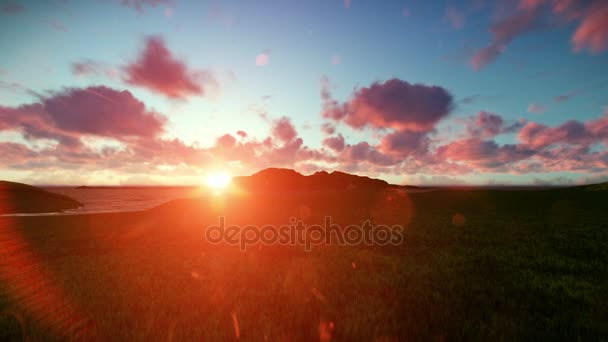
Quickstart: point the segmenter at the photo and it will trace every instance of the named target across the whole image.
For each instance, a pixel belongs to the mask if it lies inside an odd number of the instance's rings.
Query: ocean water
[[[66,195],[84,204],[84,206],[79,208],[65,211],[59,214],[101,213],[106,212],[115,212],[138,211],[146,210],[157,206],[175,199],[199,197],[203,194],[203,190],[195,187],[95,187],[87,188],[65,187],[46,187],[43,189],[53,192]]]

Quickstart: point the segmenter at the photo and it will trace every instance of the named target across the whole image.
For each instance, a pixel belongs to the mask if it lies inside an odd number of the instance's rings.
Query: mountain
[[[268,168],[247,177],[234,177],[233,183],[243,188],[253,191],[308,191],[331,190],[341,190],[382,189],[390,186],[387,182],[382,180],[335,171],[330,173],[323,171],[317,172],[312,175],[305,176],[291,169],[275,168]]]
[[[174,200],[149,210],[155,215],[155,219],[168,225],[186,224],[195,226],[199,224],[217,221],[218,217],[224,217],[232,224],[284,224],[294,217],[304,219],[308,222],[322,222],[326,216],[331,216],[334,222],[349,223],[359,223],[368,218],[377,216],[378,210],[393,209],[402,204],[397,199],[404,195],[385,181],[338,172],[318,172],[312,175],[305,176],[291,169],[269,168],[247,177],[234,177],[232,182],[236,191],[229,191],[220,196],[215,196]],[[399,209],[386,216],[394,220],[411,212]]]
[[[43,189],[25,184],[5,181],[0,181],[0,214],[27,213],[42,213],[55,212],[77,208],[83,205],[83,204],[67,196],[47,191]]]

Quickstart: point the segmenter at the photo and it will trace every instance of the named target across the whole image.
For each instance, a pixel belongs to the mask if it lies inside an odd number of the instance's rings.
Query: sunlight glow
[[[208,175],[206,179],[206,185],[215,190],[222,190],[226,188],[230,183],[232,178],[229,174],[221,172],[216,172],[218,173],[213,173]]]

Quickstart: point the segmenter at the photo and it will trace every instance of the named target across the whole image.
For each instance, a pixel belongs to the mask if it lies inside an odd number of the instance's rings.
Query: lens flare
[[[207,186],[215,190],[222,190],[226,188],[230,183],[232,179],[232,178],[229,174],[225,173],[212,173],[207,176],[206,181]]]

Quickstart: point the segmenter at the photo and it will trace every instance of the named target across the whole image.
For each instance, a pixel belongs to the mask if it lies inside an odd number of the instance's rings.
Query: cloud
[[[541,104],[533,103],[529,105],[527,109],[528,112],[533,113],[540,114],[544,112],[546,108]]]
[[[338,65],[342,63],[341,55],[335,54],[331,56],[331,64],[334,65]]]
[[[566,22],[577,21],[578,25],[571,39],[573,48],[576,52],[587,50],[593,53],[600,53],[608,48],[608,2],[601,0],[592,0],[588,1],[578,0],[522,0],[518,2],[514,1],[511,3],[517,5],[512,14],[492,24],[490,28],[493,38],[490,44],[476,52],[469,61],[476,71],[496,60],[506,49],[509,44],[517,37],[533,30],[540,28],[554,26],[545,24],[546,16],[553,16]]]
[[[6,2],[0,5],[0,12],[7,14],[17,14],[23,12],[26,8],[21,4],[15,2],[9,1]]]
[[[258,66],[265,66],[269,64],[270,62],[270,52],[269,54],[268,50],[257,55],[255,60],[255,64]]]
[[[288,117],[283,117],[273,122],[272,132],[273,136],[285,142],[289,142],[293,140],[297,136],[297,132],[295,128]]]
[[[459,30],[463,28],[464,28],[465,22],[465,15],[461,11],[456,8],[452,6],[447,6],[445,10],[444,19],[449,22],[452,27],[453,28]]]
[[[159,174],[168,169],[196,174],[200,168],[211,163],[224,163],[237,160],[239,166],[251,170],[277,165],[296,168],[298,163],[310,163],[316,160],[332,162],[338,159],[318,150],[308,148],[298,135],[289,118],[283,117],[272,123],[272,135],[260,141],[250,137],[243,131],[237,131],[238,139],[231,134],[221,135],[211,147],[202,147],[195,143],[189,145],[178,139],[170,139],[163,137],[167,123],[165,117],[149,109],[129,92],[100,86],[96,87],[66,89],[40,98],[39,102],[13,107],[0,107],[0,131],[10,131],[20,133],[25,143],[0,142],[0,162],[7,168],[17,170],[63,170],[68,173],[102,170],[120,175],[146,174],[150,176]]]
[[[72,73],[77,76],[105,76],[112,79],[116,79],[119,75],[119,71],[112,67],[96,61],[87,59],[79,62],[72,63],[71,68]]]
[[[326,146],[334,151],[339,152],[341,152],[345,147],[345,142],[344,137],[340,134],[337,136],[329,137],[324,139],[322,142],[323,145]]]
[[[604,1],[598,1],[590,7],[579,25],[572,38],[572,42],[574,46],[575,51],[580,51],[587,49],[593,53],[599,53],[608,48],[608,3]]]
[[[184,62],[177,60],[167,48],[163,39],[157,36],[151,36],[146,39],[145,47],[138,59],[132,63],[124,67],[125,74],[125,81],[130,84],[143,87],[155,92],[160,93],[170,98],[181,99],[193,95],[205,95],[208,88],[218,86],[214,77],[210,72],[190,70]]]
[[[556,102],[562,102],[567,101],[580,93],[581,92],[577,90],[573,90],[566,93],[561,94],[555,97],[554,100]]]
[[[14,166],[18,166],[36,158],[39,154],[37,152],[32,150],[27,146],[23,144],[19,143],[5,142],[0,142],[0,160],[1,164],[9,167]]]
[[[567,101],[576,96],[578,96],[589,92],[596,91],[600,90],[608,85],[608,81],[603,81],[590,83],[573,90],[560,94],[554,97],[554,102],[562,102]]]
[[[239,22],[238,17],[231,15],[225,13],[220,7],[216,6],[212,6],[209,10],[207,16],[210,21],[215,22],[229,29],[235,27]]]
[[[224,135],[217,139],[217,145],[223,147],[228,148],[232,147],[236,144],[237,140],[230,134],[224,134]]]
[[[49,22],[50,27],[57,31],[66,32],[70,31],[69,30],[64,24],[59,21],[58,21],[54,19],[50,19]]]
[[[321,115],[323,117],[335,120],[341,120],[346,114],[346,105],[342,105],[332,98],[331,91],[332,85],[327,77],[328,76],[322,76],[320,80],[321,88],[322,111]]]
[[[442,146],[437,149],[437,156],[443,159],[454,161],[463,162],[475,168],[486,171],[528,158],[535,153],[533,150],[523,148],[518,145],[509,144],[503,145],[499,145],[494,141],[475,138],[458,140]]]
[[[518,138],[522,143],[538,149],[543,148],[557,144],[564,144],[577,145],[586,147],[598,142],[608,140],[608,114],[605,114],[603,117],[583,123],[575,120],[568,121],[558,126],[552,127],[532,122],[525,125],[518,134]]]
[[[486,137],[492,137],[497,135],[502,132],[504,122],[502,118],[498,115],[483,111],[480,111],[475,121],[475,128],[480,130],[480,135]]]
[[[493,38],[489,45],[477,51],[473,56],[470,61],[474,69],[478,70],[482,68],[486,65],[492,62],[503,53],[509,43],[518,36],[530,31],[535,27],[538,13],[538,10],[521,10],[504,19],[494,23],[490,28]]]
[[[154,173],[156,166],[168,164],[179,165],[198,165],[210,159],[209,152],[194,145],[189,146],[177,139],[165,139],[160,136],[165,132],[166,120],[164,116],[149,109],[128,91],[120,91],[102,86],[83,88],[71,88],[42,97],[39,102],[13,107],[0,107],[0,131],[20,132],[25,144],[3,144],[2,149],[14,157],[12,162],[4,164],[14,169],[37,170],[42,169],[68,172],[113,170],[122,174],[136,172]]]
[[[161,133],[166,119],[159,114],[146,110],[144,103],[138,100],[128,91],[118,91],[102,86],[79,89],[71,89],[48,98],[43,101],[44,108],[57,127],[70,131],[109,136],[155,136]]]
[[[335,127],[333,124],[329,123],[323,123],[321,126],[321,130],[324,134],[331,135],[335,133]]]
[[[492,138],[500,134],[507,133],[512,133],[517,131],[522,128],[525,123],[524,121],[516,121],[508,124],[500,115],[481,110],[476,116],[465,119],[466,125],[466,132],[469,137],[484,138]]]
[[[383,137],[380,142],[379,149],[382,153],[393,155],[404,158],[408,156],[417,154],[421,155],[427,152],[429,147],[430,141],[425,132],[414,132],[405,130],[403,131],[397,131],[389,134]]]
[[[169,6],[173,4],[173,0],[120,0],[122,5],[128,7],[135,9],[138,13],[145,13],[145,7],[154,7],[158,6],[163,5]]]
[[[364,163],[363,162],[375,165],[386,166],[394,165],[399,163],[400,159],[379,152],[375,147],[371,146],[368,142],[363,141],[353,145],[347,144],[338,158],[344,165]]]
[[[134,97],[129,91],[119,91],[103,86],[82,88],[74,88],[55,93],[48,97],[42,98],[40,102],[21,106],[16,108],[0,107],[0,122],[4,124],[4,128],[16,129],[33,138],[54,138],[68,145],[78,145],[79,137],[83,135],[91,135],[124,139],[131,137],[155,137],[163,132],[166,118],[158,113],[146,109],[145,105]]]
[[[76,174],[86,171],[104,170],[122,175],[146,174],[155,177],[170,169],[173,174],[180,172],[196,175],[201,169],[213,164],[231,165],[244,173],[271,166],[316,169],[323,166],[353,172],[392,174],[460,175],[476,172],[506,172],[513,174],[567,171],[593,173],[608,168],[608,111],[598,118],[582,122],[573,120],[554,126],[531,122],[506,120],[496,113],[482,111],[473,116],[453,120],[461,125],[462,133],[449,140],[451,135],[439,134],[437,125],[405,125],[383,118],[384,125],[367,123],[365,127],[374,129],[374,140],[349,143],[342,133],[336,133],[333,122],[326,122],[332,133],[323,137],[319,148],[308,148],[288,116],[269,122],[270,135],[257,138],[249,135],[244,131],[220,134],[211,146],[204,147],[195,143],[187,144],[179,139],[165,137],[167,118],[147,106],[128,91],[98,86],[83,88],[71,88],[39,96],[36,102],[14,107],[0,107],[0,132],[12,131],[21,134],[22,141],[0,142],[0,162],[8,170],[62,170]],[[361,101],[375,112],[379,110],[368,104],[367,96],[385,100],[385,95],[370,94],[357,98],[362,90],[372,91],[373,85],[354,92],[350,101],[336,106],[350,109],[360,105],[353,100]],[[507,132],[518,132],[515,143],[503,143],[494,138]],[[331,96],[327,92],[326,100],[332,102]],[[346,123],[350,114],[341,118]],[[386,108],[391,109],[395,105],[388,103]]]
[[[533,122],[518,121],[512,124],[506,124],[504,120],[497,115],[481,111],[477,116],[466,121],[467,135],[463,138],[436,146],[434,151],[422,156],[423,166],[427,173],[467,173],[475,171],[480,172],[506,172],[513,174],[559,172],[596,172],[608,166],[608,152],[596,149],[595,146],[608,146],[608,112],[596,119],[583,122],[572,120],[556,126],[549,126]],[[505,132],[518,132],[516,144],[500,144],[490,138]]]
[[[326,84],[322,87],[323,109],[322,115],[326,118],[337,120],[342,120],[351,127],[359,129],[366,127],[378,129],[385,129],[389,128],[397,130],[427,131],[432,130],[437,122],[448,115],[453,105],[452,96],[442,87],[417,84],[411,84],[406,81],[394,78],[382,83],[376,82],[369,86],[357,90],[349,101],[341,105],[332,99]]]

